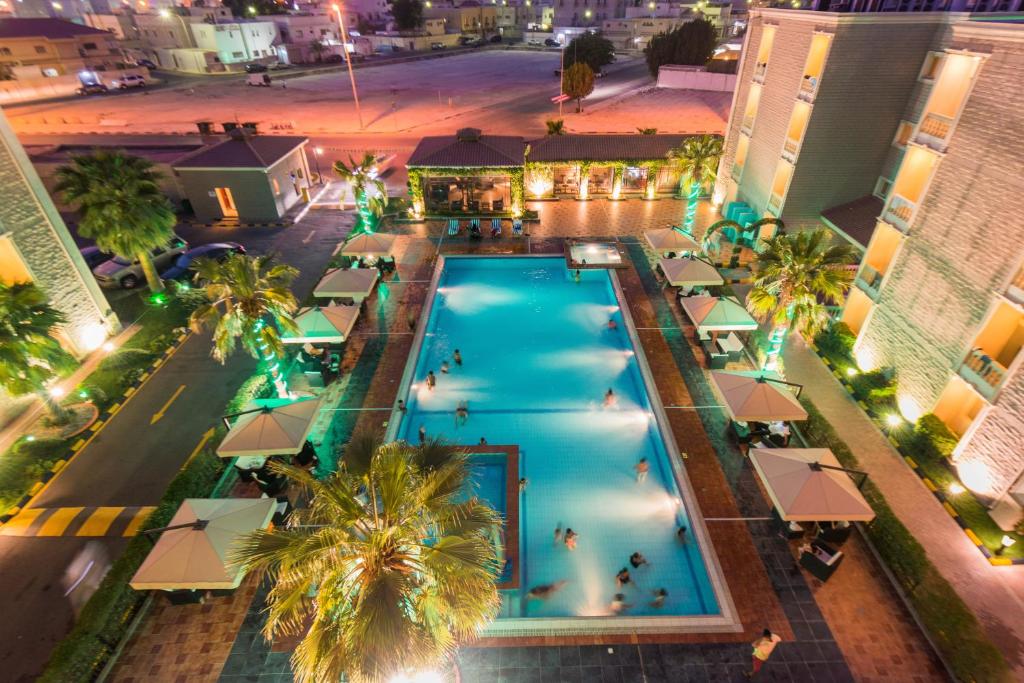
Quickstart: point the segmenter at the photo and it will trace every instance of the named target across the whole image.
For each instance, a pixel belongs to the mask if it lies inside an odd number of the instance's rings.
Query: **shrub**
[[[245,381],[239,388],[235,395],[225,408],[225,414],[232,414],[242,412],[251,401],[260,398],[266,398],[273,395],[274,388],[266,373],[258,373]]]
[[[929,413],[921,417],[915,425],[912,439],[910,445],[918,459],[928,459],[934,462],[941,462],[950,457],[957,443],[957,438],[949,429],[942,420],[933,414]]]
[[[818,333],[815,338],[814,342],[820,354],[827,359],[835,366],[842,368],[856,366],[852,352],[853,347],[856,337],[845,323],[835,323],[830,327]]]

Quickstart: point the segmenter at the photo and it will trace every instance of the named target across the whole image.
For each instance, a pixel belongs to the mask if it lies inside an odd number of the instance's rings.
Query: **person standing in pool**
[[[620,589],[627,585],[631,582],[631,577],[629,572],[627,568],[623,567],[616,576],[617,587]]]
[[[646,558],[638,551],[632,554],[629,559],[630,563],[634,569],[636,569],[643,565],[649,564]]]
[[[426,439],[426,430],[425,425],[421,425],[418,432],[419,436],[419,440],[421,444],[425,443]]]
[[[487,445],[488,442],[487,441],[485,437],[481,437],[479,443],[479,445],[484,446],[482,445]]]
[[[611,330],[617,330],[618,326],[616,320],[615,322],[614,318],[610,318],[607,324],[608,329]]]
[[[649,472],[650,467],[646,458],[641,458],[640,460],[634,468],[637,473],[636,480],[639,484],[645,481]]]
[[[559,521],[554,531],[554,544],[558,544],[562,539],[563,533],[562,526]]]
[[[440,367],[442,374],[448,374],[449,372],[450,367],[448,362],[447,361],[443,361]]]
[[[577,284],[581,282],[581,273],[580,269],[576,269],[574,275],[574,280]]]
[[[654,600],[650,603],[650,607],[655,608],[659,608],[663,607],[667,598],[668,594],[667,590],[664,587],[654,591]]]
[[[456,426],[464,426],[468,420],[468,403],[465,401],[460,401],[455,412],[455,418]]]
[[[634,605],[626,603],[624,594],[618,592],[614,597],[610,607],[611,613],[618,614],[630,608]]]
[[[436,376],[432,370],[427,373],[426,382],[428,389],[433,390],[436,384]]]
[[[604,397],[604,407],[610,407],[615,405],[617,400],[612,388],[609,388],[606,393]]]
[[[456,365],[460,367],[462,366],[463,362],[462,356],[459,349],[455,349],[453,355],[453,359]]]
[[[577,540],[578,534],[570,528],[567,528],[565,532],[564,541],[567,549],[571,551],[576,549],[577,544]]]

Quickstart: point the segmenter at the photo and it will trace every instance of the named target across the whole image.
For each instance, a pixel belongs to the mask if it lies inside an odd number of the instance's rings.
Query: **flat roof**
[[[632,134],[572,134],[568,135],[553,135],[531,141],[529,156],[530,162],[585,161],[609,161],[613,160],[642,161],[664,159],[670,150],[679,146],[688,138],[694,136],[683,134],[656,134],[652,135]]]
[[[6,18],[0,20],[0,39],[30,38],[41,37],[52,39],[66,39],[86,35],[101,35],[109,37],[115,36],[112,32],[55,18]]]
[[[883,200],[873,195],[867,195],[848,202],[823,210],[821,216],[824,221],[856,245],[865,250],[876,227],[878,218],[882,211],[884,204]]]
[[[223,141],[200,149],[187,155],[172,165],[175,170],[236,168],[259,169],[269,168],[306,142],[309,138],[298,136],[280,136],[247,135],[239,137],[233,137]]]

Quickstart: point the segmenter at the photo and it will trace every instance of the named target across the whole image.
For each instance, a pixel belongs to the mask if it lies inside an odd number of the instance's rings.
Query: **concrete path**
[[[923,546],[934,564],[978,617],[990,639],[1002,650],[1019,680],[1024,680],[1024,567],[994,567],[984,558],[882,434],[856,404],[817,356],[800,338],[792,336],[783,352],[787,378],[804,386],[803,395],[811,400],[850,448],[900,519]]]

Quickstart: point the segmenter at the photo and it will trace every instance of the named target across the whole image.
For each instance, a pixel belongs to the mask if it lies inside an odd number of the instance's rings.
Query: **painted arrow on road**
[[[204,433],[200,441],[191,453],[185,463],[182,467],[187,466],[198,454],[210,439],[215,435],[215,428],[211,428],[206,432]]]
[[[186,387],[186,385],[180,385],[177,389],[159,411],[152,416],[151,421],[151,425],[162,419],[171,405],[183,391]]]

